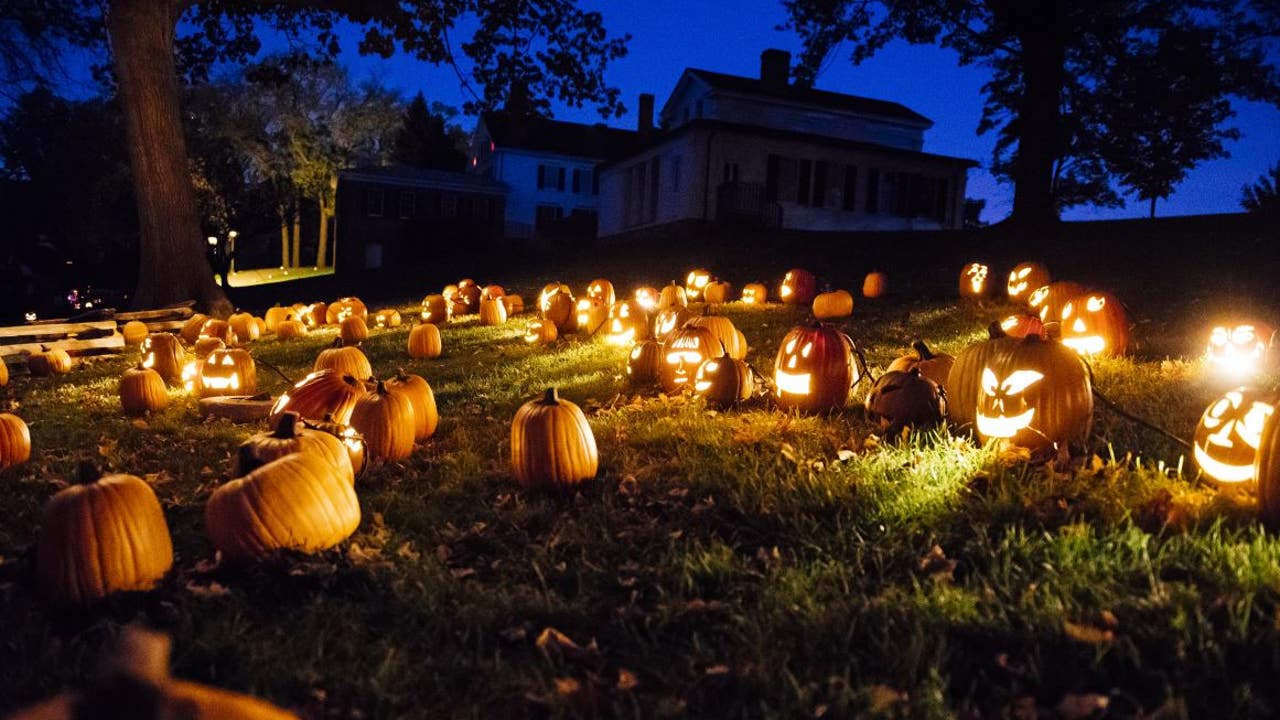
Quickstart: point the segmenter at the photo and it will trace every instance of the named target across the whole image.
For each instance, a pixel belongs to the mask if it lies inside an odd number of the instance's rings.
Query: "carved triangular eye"
[[[1044,377],[1042,373],[1029,370],[1019,370],[1014,372],[1002,383],[1001,387],[1006,393],[1015,395],[1019,394]]]
[[[1105,307],[1106,302],[1106,298],[1101,296],[1092,296],[1087,299],[1086,307],[1089,313],[1094,313],[1098,312]]]
[[[989,396],[994,396],[999,383],[997,378],[990,368],[984,368],[982,373],[981,386],[985,394]]]

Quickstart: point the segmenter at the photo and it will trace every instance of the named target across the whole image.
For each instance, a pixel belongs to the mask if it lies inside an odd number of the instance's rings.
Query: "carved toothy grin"
[[[1244,482],[1256,480],[1254,465],[1228,465],[1209,456],[1206,450],[1198,444],[1193,447],[1194,459],[1203,472],[1213,478],[1223,482]]]
[[[786,393],[797,395],[809,395],[811,387],[811,373],[791,373],[778,369],[775,374],[775,384],[779,395]]]
[[[1073,350],[1078,354],[1087,355],[1092,355],[1100,353],[1104,351],[1106,347],[1106,343],[1105,339],[1099,336],[1084,336],[1080,337],[1064,337],[1061,341],[1063,345]]]
[[[979,434],[987,437],[1002,438],[1012,438],[1020,431],[1030,426],[1035,412],[1034,407],[1019,415],[1008,417],[989,417],[980,414],[976,416],[976,423]]]

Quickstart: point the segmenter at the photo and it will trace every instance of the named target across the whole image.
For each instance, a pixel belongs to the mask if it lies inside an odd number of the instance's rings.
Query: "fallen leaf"
[[[709,676],[722,676],[726,675],[730,672],[730,668],[727,665],[719,664],[708,667],[704,671],[704,675]]]
[[[618,677],[616,685],[617,690],[624,692],[628,692],[638,687],[639,683],[637,676],[630,670],[623,668],[619,668],[618,673]]]
[[[946,556],[942,548],[935,544],[928,553],[918,559],[917,569],[932,580],[950,581],[957,566],[957,561]]]
[[[1055,712],[1060,720],[1082,720],[1096,716],[1099,712],[1106,709],[1109,705],[1110,699],[1105,695],[1091,693],[1087,694],[1065,694],[1055,708]]]
[[[1064,624],[1064,632],[1070,639],[1084,644],[1099,645],[1109,644],[1115,639],[1113,630],[1097,628],[1091,625],[1074,623],[1067,620]]]
[[[873,684],[868,689],[869,709],[872,715],[882,715],[895,706],[908,700],[907,694],[884,684]]]

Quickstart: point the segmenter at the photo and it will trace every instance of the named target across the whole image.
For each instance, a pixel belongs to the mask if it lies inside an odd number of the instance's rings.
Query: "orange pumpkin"
[[[521,485],[527,487],[554,488],[572,486],[595,477],[598,470],[598,452],[593,433],[582,411],[576,404],[560,398],[554,388],[546,391],[543,397],[527,402],[519,408],[513,420],[511,432],[511,453],[514,477]]]

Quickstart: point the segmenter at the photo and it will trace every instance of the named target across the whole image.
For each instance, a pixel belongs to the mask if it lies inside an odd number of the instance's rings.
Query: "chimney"
[[[641,93],[639,96],[638,113],[638,125],[637,129],[642,136],[646,136],[651,134],[653,130],[653,117],[655,102],[655,96],[650,93]]]
[[[760,68],[760,79],[765,88],[777,90],[786,88],[789,84],[790,64],[790,53],[784,50],[776,49],[767,49],[761,53]]]

